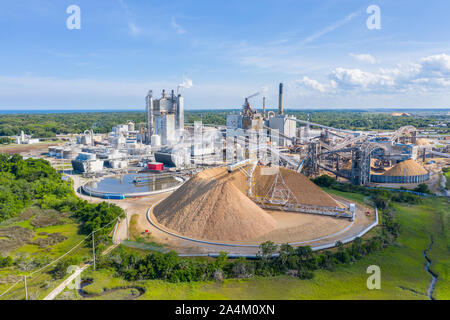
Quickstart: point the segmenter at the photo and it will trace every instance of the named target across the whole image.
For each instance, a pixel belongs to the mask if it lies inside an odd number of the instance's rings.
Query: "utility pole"
[[[92,234],[92,242],[93,258],[93,267],[95,271],[96,268],[95,253],[94,232]]]
[[[26,274],[24,277],[24,282],[25,296],[25,300],[28,300],[27,284],[26,279]]]
[[[126,224],[127,236],[127,240],[129,240],[129,231],[128,220],[128,216],[127,212],[125,212],[126,218]]]

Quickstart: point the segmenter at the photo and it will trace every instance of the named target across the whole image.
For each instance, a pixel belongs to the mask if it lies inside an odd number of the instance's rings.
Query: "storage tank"
[[[92,153],[80,152],[78,155],[77,159],[80,160],[96,160],[96,155]]]
[[[160,147],[161,145],[161,136],[157,135],[152,135],[151,138],[151,146],[154,147]]]
[[[63,159],[73,159],[75,156],[76,155],[72,149],[64,149],[63,152]]]
[[[55,150],[55,157],[60,158],[64,157],[63,156],[63,152],[64,148],[62,147],[56,147]]]
[[[55,149],[56,151],[56,147],[52,146],[48,148],[49,154],[50,157],[54,157],[56,154]]]

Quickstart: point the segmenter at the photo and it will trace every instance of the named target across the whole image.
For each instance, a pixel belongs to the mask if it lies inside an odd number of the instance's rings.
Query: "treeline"
[[[376,206],[381,209],[388,209],[391,201],[402,203],[418,204],[422,203],[422,199],[420,196],[406,192],[396,192],[380,188],[368,188],[361,186],[353,185],[349,183],[342,183],[327,175],[322,175],[311,180],[316,184],[321,187],[329,188],[344,192],[353,192],[365,195],[371,197]],[[414,191],[426,193],[430,191],[427,186],[419,185]]]
[[[120,215],[123,215],[123,210],[113,204],[102,203],[96,204],[91,204],[78,198],[72,189],[70,183],[64,181],[59,173],[46,160],[29,158],[25,160],[19,155],[0,154],[0,222],[19,215],[23,209],[32,205],[36,205],[43,209],[55,209],[61,212],[68,212],[73,213],[72,216],[82,223],[81,232],[87,235],[94,230],[101,228],[109,224]],[[113,224],[109,227],[97,233],[99,238],[105,237],[111,231]]]
[[[96,133],[106,133],[111,131],[113,126],[120,124],[126,123],[127,120],[131,120],[137,124],[145,122],[145,116],[144,112],[81,112],[77,113],[60,113],[38,114],[20,114],[0,115],[0,136],[8,136],[19,135],[21,131],[36,138],[49,138],[54,137],[58,134],[81,133],[86,130],[91,129]]]
[[[339,240],[336,244],[336,249],[319,252],[314,252],[308,245],[294,248],[287,243],[279,246],[269,241],[260,245],[258,256],[258,260],[249,260],[243,257],[236,259],[230,260],[226,253],[222,252],[215,260],[180,258],[174,250],[168,253],[152,252],[148,254],[142,254],[135,252],[130,252],[123,247],[116,248],[110,255],[101,257],[98,262],[97,267],[104,269],[113,270],[117,275],[129,281],[156,279],[160,279],[172,282],[187,282],[212,280],[220,281],[226,278],[250,278],[254,276],[270,276],[285,275],[294,276],[303,279],[310,279],[314,277],[314,271],[321,269],[333,271],[337,265],[342,264],[352,263],[372,253],[380,250],[392,244],[399,235],[400,227],[394,220],[393,212],[389,208],[380,212],[383,216],[381,230],[378,235],[366,240],[357,237],[350,245],[346,246]]]
[[[371,253],[380,250],[393,242],[398,234],[398,225],[389,229],[387,227],[382,234],[365,241],[358,237],[347,248],[340,242],[336,242],[337,249],[333,251],[329,250],[322,253],[313,252],[309,246],[294,248],[287,243],[279,246],[269,241],[261,244],[259,252],[259,260],[250,260],[243,257],[231,260],[227,258],[227,254],[223,252],[214,260],[181,258],[173,251],[166,253],[154,252],[144,255],[132,252],[128,252],[121,246],[108,256],[101,257],[97,265],[100,268],[114,270],[117,275],[129,281],[156,279],[160,279],[172,282],[188,282],[214,280],[218,281],[228,278],[250,278],[254,276],[265,276],[289,275],[304,279],[310,279],[314,277],[314,271],[321,269],[333,271],[337,265],[354,262]]]
[[[145,112],[132,111],[134,112],[91,112],[36,114],[16,114],[0,115],[0,137],[18,135],[22,131],[37,138],[50,138],[60,134],[80,133],[91,128],[96,133],[106,133],[111,131],[112,127],[130,120],[136,123],[136,129],[139,123],[145,123]],[[412,125],[418,127],[426,127],[430,124],[437,124],[441,122],[446,122],[450,128],[449,117],[444,114],[440,115],[414,115],[410,117],[394,117],[389,113],[376,113],[364,111],[347,111],[343,110],[335,111],[308,111],[288,110],[285,112],[295,115],[298,119],[306,120],[309,113],[311,122],[339,128],[355,130],[395,130],[406,125]],[[227,115],[241,110],[225,110],[185,111],[185,122],[190,124],[196,121],[202,120],[204,124],[225,125]]]
[[[443,113],[442,115],[413,115],[409,117],[395,117],[388,113],[378,113],[363,111],[352,111],[340,110],[338,111],[289,111],[289,113],[294,115],[301,120],[307,120],[308,114],[309,113],[311,122],[333,127],[352,130],[395,130],[403,126],[411,125],[420,128],[426,127],[430,124],[436,124],[441,122],[445,122],[450,125],[450,118]]]

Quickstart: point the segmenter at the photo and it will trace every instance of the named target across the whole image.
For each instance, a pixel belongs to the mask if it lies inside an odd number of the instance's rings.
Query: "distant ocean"
[[[286,112],[293,111],[300,111],[304,112],[308,111],[319,112],[335,111],[354,112],[400,112],[423,113],[450,113],[450,108],[360,108],[362,109],[351,108],[286,108]],[[4,110],[0,109],[0,115],[5,114],[40,114],[63,113],[100,113],[123,112],[143,112],[146,110],[144,109],[56,109],[40,110],[36,109],[30,110],[22,110],[18,109],[14,110]],[[239,111],[240,109],[224,109],[222,108],[218,109],[212,108],[207,109],[205,108],[200,109],[190,108],[184,110],[190,112],[206,112],[210,111],[223,112],[228,112]],[[267,109],[270,110],[277,110],[275,109]]]
[[[66,109],[62,110],[55,109],[43,110],[1,110],[0,108],[0,114],[39,114],[62,113],[84,113],[113,112],[144,112],[144,110],[132,109],[99,109],[95,110],[89,109],[74,109],[70,110]]]

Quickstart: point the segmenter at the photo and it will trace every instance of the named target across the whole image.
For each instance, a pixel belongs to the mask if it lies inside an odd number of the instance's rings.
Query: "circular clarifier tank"
[[[123,175],[103,178],[99,180],[89,182],[83,185],[82,189],[85,194],[103,198],[122,198],[144,196],[165,192],[172,191],[176,189],[183,184],[184,180],[180,177],[172,175],[160,174],[162,175],[154,174],[125,174]]]

